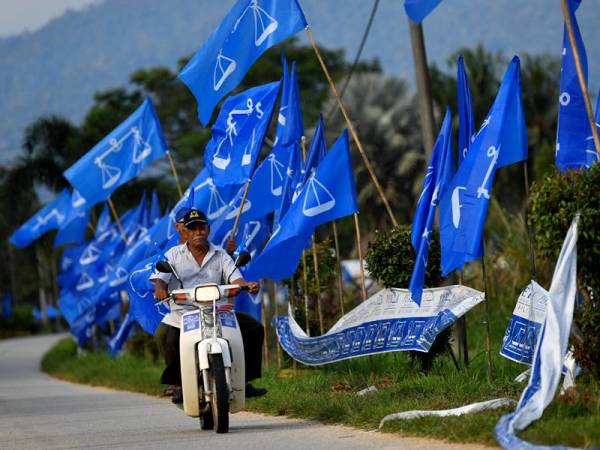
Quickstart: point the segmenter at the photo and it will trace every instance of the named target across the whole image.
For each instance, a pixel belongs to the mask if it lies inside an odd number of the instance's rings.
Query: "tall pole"
[[[571,15],[566,0],[561,0],[561,7],[565,21],[568,36],[571,47],[573,51],[573,56],[580,86],[584,99],[585,106],[597,154],[600,159],[600,141],[590,100],[586,82],[583,72],[578,48],[573,29],[573,25],[571,19]]]
[[[279,316],[277,297],[277,284],[272,280],[269,284],[269,292],[274,304],[274,312],[275,318]],[[276,356],[277,368],[281,370],[281,348],[279,344],[275,338],[276,348]],[[271,321],[268,322],[271,323]]]
[[[230,237],[233,240],[236,234],[240,219],[241,215],[243,212],[244,207],[248,193],[251,182],[249,178],[246,183],[242,198],[242,200],[237,213]]]
[[[302,279],[303,285],[304,302],[305,312],[305,322],[306,332],[307,336],[310,336],[309,312],[309,302],[308,287],[307,270],[305,254],[307,252],[303,251],[302,255],[303,275],[303,281]]]
[[[345,120],[346,124],[363,160],[364,163],[384,205],[394,227],[398,226],[398,223],[393,213],[388,201],[369,161],[367,157],[361,142],[352,123],[345,107],[342,102],[337,90],[321,55],[311,30],[307,25],[305,30],[322,69],[342,114]]]
[[[359,222],[358,217],[358,213],[354,213],[354,217],[356,236],[358,257],[361,277],[361,285],[362,297],[363,303],[367,298],[367,292],[365,282],[365,275],[364,270],[362,253],[361,244],[361,236]]]
[[[336,223],[334,220],[332,223],[332,229],[334,237],[335,250],[336,254],[336,263],[337,281],[338,295],[342,317],[345,313],[344,303],[342,278],[341,267],[341,261],[338,236]]]
[[[316,242],[314,233],[311,238],[312,242],[312,250],[314,270],[314,275],[317,293],[317,306],[319,322],[320,332],[322,336],[324,333],[324,326],[322,309],[321,296],[321,288],[319,272],[318,257]],[[303,161],[306,161],[307,154],[306,149],[306,137],[302,135],[301,141],[301,145]]]
[[[167,151],[167,156],[169,160],[170,165],[175,181],[179,196],[182,197],[183,195],[182,189],[179,180],[178,174],[175,166],[174,161],[169,151]]]
[[[37,264],[38,278],[39,305],[41,316],[42,322],[44,325],[48,325],[47,306],[47,302],[45,288],[44,284],[45,278],[42,266],[43,259],[41,249],[40,251],[39,242],[35,247]]]
[[[127,244],[127,239],[123,228],[116,210],[112,201],[111,198],[108,198],[108,203],[114,219],[118,229],[124,242]]]
[[[484,286],[485,295],[486,297],[484,302],[485,314],[485,323],[486,339],[485,343],[487,360],[487,378],[489,383],[493,382],[492,381],[492,369],[491,348],[490,325],[489,300],[490,302],[489,293],[486,270],[485,257],[485,249],[482,258],[482,267]]]
[[[264,330],[264,336],[263,355],[264,365],[268,370],[269,364],[269,342],[268,323],[266,302],[265,300],[266,292],[261,295],[261,309],[262,323]]]
[[[414,22],[408,18],[414,65],[415,78],[417,87],[421,124],[421,128],[426,160],[429,160],[435,141],[435,129],[434,125],[432,101],[430,90],[428,67],[422,25]]]

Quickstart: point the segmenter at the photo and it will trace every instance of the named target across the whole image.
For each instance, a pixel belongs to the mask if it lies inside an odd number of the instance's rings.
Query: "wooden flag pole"
[[[334,83],[331,77],[318,48],[309,26],[307,26],[305,30],[330,87],[341,111],[351,135],[359,151],[372,180],[380,196],[394,227],[399,226],[393,214],[392,210],[380,184],[368,159],[345,107],[342,102]]]
[[[600,139],[596,125],[593,110],[591,104],[587,87],[581,63],[579,51],[573,30],[573,25],[571,21],[571,17],[566,0],[561,0],[561,7],[565,21],[568,36],[571,47],[573,51],[573,55],[580,86],[583,96],[589,123],[591,128],[593,139],[598,157],[600,158]]]
[[[524,212],[524,218],[528,236],[530,252],[530,258],[532,270],[532,278],[535,279],[537,278],[537,269],[536,265],[534,243],[535,245],[535,237],[534,232],[527,219],[528,219],[529,206],[527,205]],[[524,174],[524,182],[526,198],[527,199],[529,198],[530,190],[528,178],[528,169],[527,160],[525,160],[523,164]]]
[[[339,243],[336,223],[334,220],[332,223],[332,229],[334,237],[335,250],[336,254],[336,260],[337,282],[338,294],[342,316],[345,314],[343,292],[343,288],[341,268],[340,252],[339,247]]]
[[[309,315],[309,303],[308,288],[307,269],[306,265],[305,250],[302,253],[303,277],[303,288],[304,300],[305,314],[306,332],[307,336],[310,336]]]
[[[487,378],[489,383],[493,382],[492,381],[492,367],[491,348],[490,325],[489,300],[490,302],[489,295],[485,259],[485,249],[482,256],[482,267],[484,286],[485,295],[486,297],[484,302],[485,314],[485,320],[486,342],[485,342],[487,361]]]
[[[315,237],[313,233],[311,238],[312,242],[312,249],[315,281],[317,293],[317,306],[319,322],[321,336],[324,334],[324,326],[322,309],[321,296],[321,286],[320,281],[317,250]],[[306,137],[302,135],[301,141],[301,145],[303,161],[306,161],[307,154],[306,149]]]
[[[357,249],[361,278],[361,283],[362,297],[363,303],[367,298],[367,293],[365,281],[365,276],[363,264],[363,259],[361,245],[361,236],[358,215],[358,213],[354,213],[354,218],[356,234],[357,245]]]
[[[265,335],[264,336],[263,355],[264,365],[268,370],[269,364],[269,338],[268,327],[267,312],[267,308],[265,302],[265,296],[264,292],[261,296],[261,309],[262,323]]]
[[[246,183],[241,203],[237,213],[235,221],[230,235],[230,239],[234,239],[234,238],[236,234],[240,219],[245,203],[248,193],[251,182],[249,178]]]
[[[166,152],[170,165],[176,184],[179,196],[182,197],[183,195],[182,189],[179,180],[178,174],[175,166],[174,161],[169,151]]]
[[[114,218],[115,222],[124,242],[127,244],[127,239],[123,228],[111,198],[108,198],[108,203]]]

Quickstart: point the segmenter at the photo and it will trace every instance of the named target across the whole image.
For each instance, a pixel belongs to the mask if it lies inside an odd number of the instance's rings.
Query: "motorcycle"
[[[217,302],[223,298],[231,297],[242,291],[247,291],[249,287],[232,284],[222,285],[207,283],[187,289],[173,289],[166,301],[170,300],[189,309],[182,316],[180,330],[180,355],[183,403],[183,409],[186,415],[199,418],[201,430],[214,430],[218,433],[227,433],[229,429],[229,414],[241,411],[245,408],[245,364],[243,343],[239,325],[233,311],[219,311]],[[183,285],[180,278],[172,266],[166,261],[159,261],[156,266],[158,272],[171,273]],[[240,267],[249,261],[250,255],[243,252],[236,260],[236,266]]]

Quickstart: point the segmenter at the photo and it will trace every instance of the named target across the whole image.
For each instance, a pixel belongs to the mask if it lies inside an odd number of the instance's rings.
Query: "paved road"
[[[56,335],[0,341],[0,449],[68,449],[72,448],[93,449],[111,448],[146,449],[184,449],[188,448],[258,450],[286,448],[284,450],[341,449],[474,449],[480,447],[453,445],[421,439],[395,437],[391,435],[365,432],[345,427],[325,426],[311,422],[245,413],[232,414],[229,434],[221,435],[199,429],[197,419],[189,418],[167,400],[141,395],[71,384],[53,379],[39,372],[39,359],[58,338]]]

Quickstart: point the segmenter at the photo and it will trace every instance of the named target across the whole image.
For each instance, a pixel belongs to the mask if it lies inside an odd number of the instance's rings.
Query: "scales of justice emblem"
[[[31,229],[37,230],[41,227],[46,225],[50,220],[55,219],[59,225],[62,223],[65,218],[65,216],[59,212],[57,208],[53,208],[49,213],[44,216],[36,218],[36,222]]]
[[[95,158],[94,163],[100,168],[102,175],[102,185],[103,189],[108,189],[115,185],[121,176],[122,172],[121,168],[110,165],[105,161],[111,154],[121,152],[124,142],[129,139],[133,139],[133,149],[132,162],[137,165],[143,162],[152,152],[152,146],[142,138],[141,133],[138,127],[134,126],[119,139],[113,138],[109,140],[110,147],[100,155]]]
[[[273,196],[279,197],[282,193],[283,189],[284,176],[285,168],[284,164],[278,161],[272,152],[267,158],[269,164],[270,172],[270,190]]]
[[[263,44],[270,35],[278,29],[278,21],[268,14],[265,9],[260,6],[258,0],[252,0],[237,20],[232,30],[231,34],[235,34],[242,20],[248,11],[252,11],[254,30],[254,45],[258,47]],[[237,63],[233,58],[223,55],[223,49],[220,49],[216,60],[213,76],[213,87],[214,91],[218,91],[224,83],[235,71],[237,67]]]
[[[329,191],[315,176],[315,169],[312,169],[311,174],[306,183],[306,193],[304,199],[302,213],[309,218],[323,213],[333,208],[336,202],[335,199]]]
[[[231,162],[231,153],[234,146],[234,142],[239,133],[238,124],[234,116],[244,116],[249,117],[255,112],[258,119],[262,118],[265,113],[261,110],[262,105],[260,101],[255,103],[251,97],[246,100],[246,108],[242,108],[232,109],[229,113],[226,121],[227,125],[224,137],[220,140],[212,159],[213,166],[221,170],[226,170]],[[241,164],[243,166],[249,165],[252,159],[252,149],[255,145],[256,129],[254,128],[250,139],[244,149]]]

